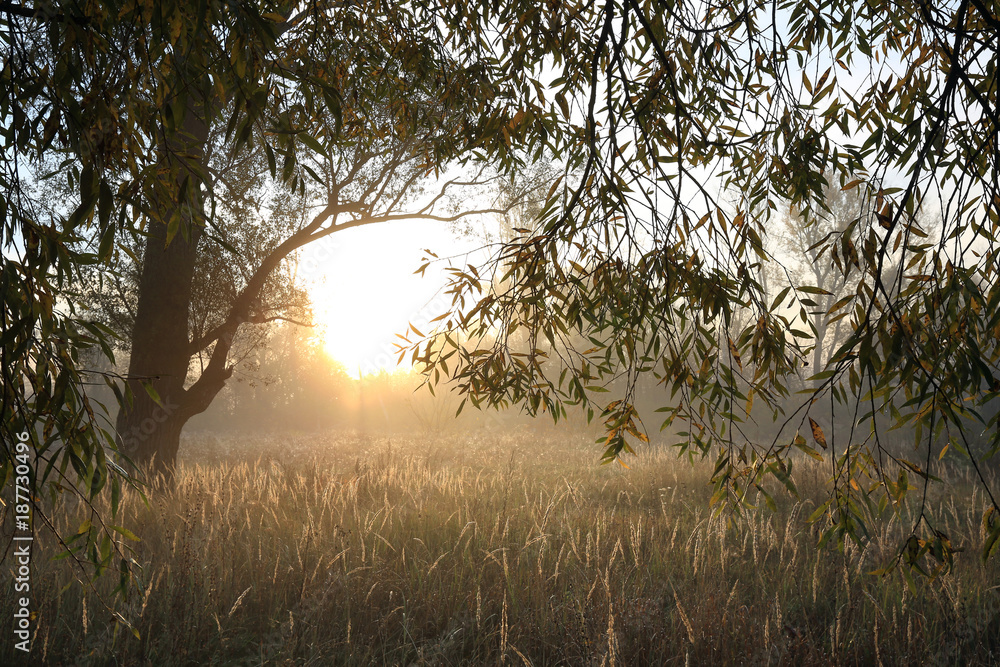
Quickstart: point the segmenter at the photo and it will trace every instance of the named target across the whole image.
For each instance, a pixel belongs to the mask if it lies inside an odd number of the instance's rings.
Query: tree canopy
[[[763,480],[774,477],[796,493],[790,474],[795,450],[830,462],[831,498],[812,515],[826,525],[821,542],[865,541],[882,513],[899,505],[916,480],[935,480],[935,466],[950,448],[964,455],[988,497],[984,559],[995,549],[1000,532],[993,457],[1000,446],[996,410],[1000,323],[996,236],[999,216],[997,75],[999,18],[995,7],[981,2],[793,2],[699,3],[671,0],[613,1],[471,9],[448,23],[456,33],[475,34],[482,23],[496,25],[494,49],[513,86],[532,102],[513,134],[530,149],[543,144],[579,175],[552,191],[538,226],[506,246],[491,263],[505,278],[487,283],[472,269],[456,277],[453,327],[490,342],[486,347],[468,345],[447,331],[419,342],[413,352],[432,369],[452,369],[459,391],[476,406],[518,403],[559,418],[570,404],[597,412],[607,421],[606,460],[613,460],[648,438],[634,408],[636,377],[654,373],[664,391],[661,409],[681,451],[716,458],[714,502],[722,512],[759,498],[772,504]],[[767,287],[761,276],[790,259],[768,248],[788,207],[800,213],[805,230],[823,230],[809,250],[843,296],[821,307],[831,291],[784,270],[785,284]],[[936,574],[951,565],[953,546],[923,512],[899,555],[905,564]],[[758,441],[745,431],[754,401],[773,407],[780,428],[773,439]],[[820,368],[806,367],[824,336],[816,321],[843,325],[848,335]],[[884,446],[886,424],[907,428],[925,455],[916,461]],[[847,219],[832,225],[831,189],[857,199]],[[846,428],[823,430],[821,406],[845,419]],[[537,344],[526,352],[507,344],[523,328]],[[612,380],[625,381],[622,395],[601,399]],[[808,384],[793,408],[784,399],[804,379]]]

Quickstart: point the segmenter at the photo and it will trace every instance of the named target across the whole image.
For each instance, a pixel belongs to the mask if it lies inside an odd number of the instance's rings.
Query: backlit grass
[[[587,439],[522,434],[371,439],[348,435],[185,439],[177,493],[152,499],[148,508],[132,496],[123,500],[124,523],[142,537],[135,547],[146,590],[119,605],[141,635],[139,639],[114,621],[100,602],[117,583],[114,576],[98,582],[96,592],[78,584],[70,562],[48,560],[57,550],[44,536],[35,547],[33,605],[39,612],[32,660],[55,664],[183,665],[217,664],[359,665],[916,664],[995,664],[1000,657],[1000,566],[980,564],[982,495],[957,471],[951,491],[933,495],[933,515],[962,551],[951,574],[909,592],[898,574],[883,579],[868,574],[887,560],[909,523],[888,517],[866,549],[815,551],[819,528],[805,522],[824,490],[824,470],[805,461],[795,463],[801,501],[778,494],[779,511],[754,510],[738,525],[710,517],[710,462],[691,467],[668,450],[648,450],[629,461],[631,469],[596,465],[600,451]],[[62,529],[73,531],[87,516],[79,509],[61,517]],[[4,586],[2,617],[12,618],[13,587]],[[16,660],[11,641],[0,642],[0,664]]]

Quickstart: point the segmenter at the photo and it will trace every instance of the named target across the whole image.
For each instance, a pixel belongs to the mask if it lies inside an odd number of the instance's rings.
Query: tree
[[[992,457],[1000,448],[997,419],[984,409],[998,394],[1000,311],[996,234],[1000,219],[997,68],[1000,21],[995,6],[973,0],[942,6],[918,0],[904,3],[774,2],[705,4],[668,0],[608,0],[581,6],[553,3],[496,15],[498,51],[515,87],[551,62],[551,86],[537,91],[558,113],[557,131],[544,127],[560,160],[583,173],[576,188],[551,193],[535,231],[511,242],[501,262],[454,277],[453,327],[472,337],[527,329],[540,344],[524,355],[509,355],[503,334],[491,348],[467,349],[447,327],[415,346],[428,371],[451,367],[461,393],[477,407],[517,402],[560,419],[569,405],[587,405],[607,418],[606,458],[630,451],[629,439],[646,439],[628,391],[638,374],[653,373],[665,387],[666,425],[683,422],[679,450],[717,457],[713,503],[725,512],[758,495],[771,502],[763,480],[774,477],[795,494],[790,455],[796,448],[832,462],[831,497],[812,517],[825,524],[821,543],[865,540],[886,508],[899,509],[914,475],[930,484],[938,454],[950,447],[967,453],[970,428],[987,429]],[[761,283],[762,268],[777,261],[764,242],[781,228],[776,211],[792,206],[809,227],[830,211],[827,192],[854,196],[861,204],[815,246],[819,272],[846,289],[828,312],[848,330],[844,342],[814,370],[815,391],[785,414],[773,442],[748,442],[738,428],[756,398],[778,412],[810,349],[821,349],[807,312],[832,292],[823,285],[796,283],[770,299]],[[934,575],[952,564],[952,545],[924,511],[897,559]],[[926,460],[910,461],[887,452],[880,440],[881,413],[928,444]],[[808,410],[817,400],[864,407],[848,433],[826,434]],[[1000,535],[1000,507],[980,457],[969,457],[988,502],[984,559],[996,549]],[[623,376],[629,382],[622,396],[603,402],[596,392]],[[924,214],[943,221],[935,236],[919,222]],[[503,273],[503,281],[481,281],[491,268]],[[584,351],[569,343],[580,333],[590,342]]]
[[[469,69],[436,52],[428,16],[393,10],[374,16],[308,10],[294,16],[288,11],[263,20],[274,25],[269,54],[253,53],[260,99],[247,101],[256,114],[242,118],[207,59],[214,48],[229,49],[243,40],[236,32],[226,35],[222,28],[186,35],[188,54],[182,63],[169,50],[156,59],[156,89],[165,90],[171,114],[149,134],[154,154],[142,167],[154,173],[150,190],[143,193],[138,215],[144,239],[130,332],[129,390],[115,426],[125,452],[138,462],[154,461],[157,472],[168,473],[173,467],[182,428],[191,417],[205,410],[233,373],[231,354],[236,336],[246,324],[262,324],[283,316],[265,303],[268,283],[286,260],[303,245],[350,227],[412,217],[454,220],[469,213],[440,214],[437,205],[446,192],[420,202],[422,181],[454,150],[456,134],[471,117],[465,102],[450,103],[448,93]],[[232,249],[238,229],[225,218],[262,178],[268,165],[274,191],[289,180],[300,200],[291,204],[279,195],[268,205],[282,222],[247,223],[246,216],[260,215],[259,206],[244,210],[240,230],[254,232],[238,253]],[[246,269],[226,295],[213,277],[216,300],[202,314],[191,310],[200,265],[207,269],[212,240],[236,256],[223,259],[216,253],[216,269],[228,263]],[[295,157],[294,145],[287,146],[279,178],[275,150],[267,138],[295,133],[316,155]],[[130,185],[128,178],[108,176],[104,187],[120,193]],[[202,354],[209,359],[189,383],[193,356]],[[288,71],[306,67],[306,80],[287,82]],[[245,83],[238,70],[231,80],[233,85]],[[326,107],[316,106],[319,94],[325,95]]]
[[[253,270],[293,231],[299,218],[301,198],[282,190],[267,182],[267,168],[262,151],[243,151],[237,155],[222,149],[222,137],[216,136],[210,139],[214,147],[208,168],[217,175],[212,229],[196,256],[188,316],[189,338],[197,341],[220,324],[235,298],[251,279]],[[134,329],[145,240],[135,229],[123,235],[110,255],[116,268],[111,272],[100,266],[85,267],[74,279],[73,289],[88,316],[115,333],[117,347],[127,354],[131,352],[131,335]],[[259,316],[253,331],[234,340],[234,359],[245,358],[267,343],[274,322],[285,321],[306,324],[310,318],[308,295],[294,283],[295,262],[287,261],[269,276],[262,289],[256,306]],[[64,182],[50,178],[39,181],[46,186],[35,196],[53,217],[69,202],[78,206],[76,193],[67,189]],[[208,361],[204,350],[198,350],[193,359],[195,368],[202,369]]]
[[[3,50],[0,114],[2,118],[3,326],[0,355],[3,378],[1,476],[6,486],[24,458],[33,468],[26,495],[38,521],[47,522],[44,507],[35,500],[43,491],[76,490],[87,503],[109,487],[115,517],[128,454],[139,462],[153,458],[168,473],[183,423],[208,405],[232,373],[232,353],[242,327],[267,318],[267,285],[289,256],[305,244],[341,229],[419,214],[448,221],[460,215],[437,212],[447,193],[420,199],[420,184],[458,160],[491,159],[510,166],[510,130],[516,94],[497,85],[500,77],[489,61],[438,29],[438,6],[382,4],[352,7],[321,3],[146,3],[108,0],[83,4],[69,2],[5,3],[0,9]],[[231,173],[218,168],[249,156],[266,164],[269,187],[291,193],[312,209],[245,275],[236,276],[225,308],[191,311],[192,297],[222,256],[204,257],[236,243],[216,206]],[[116,332],[84,311],[74,290],[87,267],[124,286],[130,278],[117,260],[130,254],[137,272],[134,311],[129,317],[129,373],[124,382],[88,367],[84,355],[94,347],[111,359]],[[99,573],[118,559],[124,588],[132,570],[116,529],[100,513],[65,545],[80,564],[89,559]],[[53,176],[78,195],[64,211],[47,211],[31,194],[31,167],[54,157],[59,164]],[[122,406],[116,426],[105,423],[87,388],[96,378],[108,381]],[[207,358],[203,371],[187,385],[192,356],[200,352]]]
[[[851,222],[862,217],[862,198],[857,190],[843,191],[831,183],[824,188],[826,211],[807,220],[791,207],[782,213],[781,226],[772,234],[777,243],[783,246],[784,255],[780,259],[787,267],[780,267],[790,273],[790,282],[797,285],[806,284],[821,286],[828,294],[813,295],[809,321],[814,342],[811,369],[822,369],[825,361],[833,352],[832,346],[838,346],[844,341],[841,332],[844,322],[843,318],[833,319],[828,313],[836,302],[843,297],[847,279],[832,261],[823,261],[818,251],[829,238],[842,234]],[[775,283],[785,286],[779,278]],[[834,175],[830,174],[827,179],[832,180]]]

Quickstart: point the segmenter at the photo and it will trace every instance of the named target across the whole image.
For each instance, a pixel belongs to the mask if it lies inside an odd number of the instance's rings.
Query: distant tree
[[[848,279],[835,263],[821,256],[821,248],[831,252],[831,241],[844,234],[848,227],[865,217],[863,196],[859,190],[845,191],[836,186],[835,175],[830,173],[830,181],[824,188],[824,201],[827,210],[820,210],[809,219],[790,206],[783,210],[780,222],[773,235],[777,244],[781,246],[779,261],[784,262],[781,271],[787,271],[792,283],[796,285],[808,284],[822,287],[826,294],[813,294],[799,299],[801,307],[807,308],[809,315],[808,323],[813,337],[813,351],[809,375],[820,372],[833,351],[832,347],[843,341],[844,317],[835,319],[829,312],[835,303],[843,297]],[[778,279],[774,282],[780,287],[789,283]]]
[[[266,346],[259,346],[247,352],[246,357],[236,368],[233,376],[209,409],[197,419],[197,427],[227,430],[308,431],[350,427],[353,413],[354,380],[348,376],[346,369],[328,355],[313,329],[289,323],[280,323],[273,326]]]

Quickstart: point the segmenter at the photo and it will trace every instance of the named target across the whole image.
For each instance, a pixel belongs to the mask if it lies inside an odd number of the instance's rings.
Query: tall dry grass
[[[67,561],[48,561],[56,548],[43,538],[36,546],[33,598],[39,612],[32,659],[49,664],[178,665],[227,664],[372,665],[913,664],[996,664],[1000,655],[1000,566],[980,564],[982,495],[957,471],[949,491],[933,496],[933,514],[962,551],[952,574],[909,591],[898,575],[881,579],[868,574],[890,555],[908,520],[887,520],[867,548],[816,553],[817,528],[805,522],[823,491],[824,473],[804,461],[795,467],[802,502],[779,498],[779,511],[754,510],[737,526],[710,517],[707,463],[690,467],[668,450],[649,450],[630,462],[632,470],[596,465],[599,451],[590,443],[526,435],[379,440],[349,436],[221,439],[203,435],[185,440],[177,491],[145,506],[132,495],[123,501],[124,522],[142,536],[135,548],[146,586],[120,608],[140,633],[139,640],[113,619]],[[8,631],[0,644],[0,664],[16,663]],[[8,584],[0,601],[0,616],[12,619],[13,591]],[[61,528],[74,530],[85,517],[81,510],[62,514]],[[105,598],[116,581],[96,582]]]

